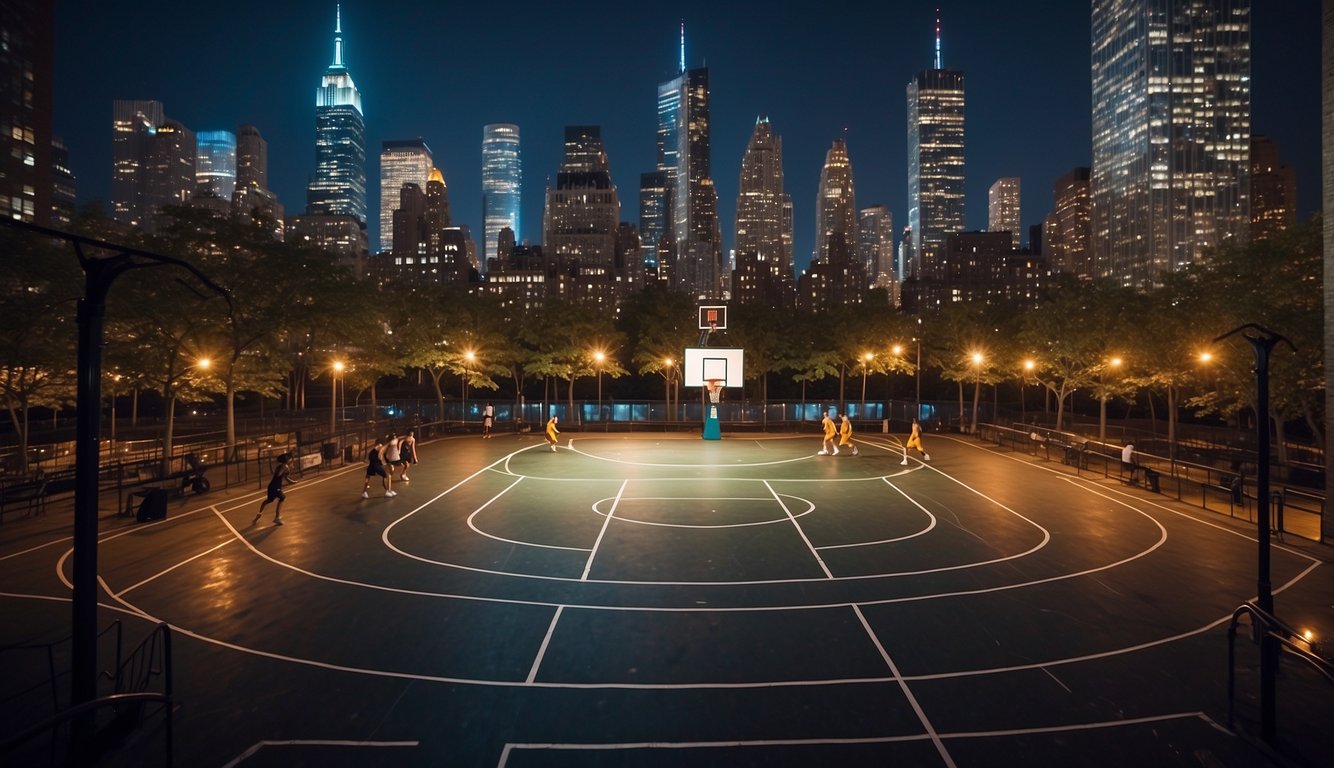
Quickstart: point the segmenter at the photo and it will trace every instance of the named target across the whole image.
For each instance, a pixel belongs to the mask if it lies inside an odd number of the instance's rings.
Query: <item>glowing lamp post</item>
[[[1036,364],[1033,360],[1029,359],[1024,361],[1023,366],[1023,372],[1020,377],[1021,420],[1021,422],[1026,422],[1026,412],[1025,389],[1027,378],[1032,376]]]
[[[462,385],[462,404],[463,406],[462,421],[466,422],[468,407],[468,380],[472,364],[477,359],[473,350],[467,350],[464,354],[465,364]]]
[[[875,356],[871,353],[867,352],[862,355],[863,379],[861,397],[861,406],[858,414],[860,418],[865,419],[866,403],[866,390],[868,369],[869,363]]]
[[[971,357],[972,362],[975,368],[975,389],[972,416],[972,427],[971,432],[976,435],[978,427],[978,412],[980,396],[980,381],[982,366],[984,359],[982,352],[974,352]]]
[[[601,382],[602,372],[602,365],[605,360],[605,353],[600,350],[594,353],[593,357],[595,364],[597,379],[597,419],[603,420],[602,411],[602,386]]]
[[[338,379],[345,367],[343,361],[333,361],[331,368],[331,399],[330,422],[330,434],[331,440],[336,431],[337,395],[337,389]]]
[[[1099,389],[1098,396],[1100,403],[1100,416],[1099,443],[1105,444],[1106,440],[1106,405],[1108,398],[1105,382],[1105,372],[1107,367],[1118,370],[1122,363],[1122,359],[1118,357],[1113,357],[1099,370]]]

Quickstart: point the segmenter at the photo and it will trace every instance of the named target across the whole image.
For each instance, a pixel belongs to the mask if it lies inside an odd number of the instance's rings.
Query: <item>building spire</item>
[[[336,19],[334,60],[331,66],[337,68],[344,68],[342,50],[343,46],[341,26],[341,2],[336,5]]]
[[[685,63],[685,36],[684,19],[682,19],[680,25],[679,61],[679,70],[678,74],[684,73],[686,68]]]
[[[935,69],[939,70],[943,69],[941,47],[941,28],[940,9],[937,7],[935,34]]]

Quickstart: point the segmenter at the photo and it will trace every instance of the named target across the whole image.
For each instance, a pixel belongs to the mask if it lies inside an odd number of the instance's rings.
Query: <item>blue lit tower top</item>
[[[316,94],[316,167],[314,176],[308,185],[307,214],[351,215],[364,225],[366,221],[365,154],[365,128],[361,105],[361,96],[343,62],[343,45],[341,25],[341,6],[337,11],[333,62],[326,70]]]

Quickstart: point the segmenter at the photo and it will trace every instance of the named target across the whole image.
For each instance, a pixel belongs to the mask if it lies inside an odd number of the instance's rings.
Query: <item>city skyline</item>
[[[732,23],[756,4],[718,9],[687,5],[667,16],[595,3],[576,29],[602,45],[595,65],[562,67],[536,29],[556,38],[575,23],[535,4],[520,3],[511,18],[521,31],[508,62],[486,59],[498,49],[461,35],[445,58],[430,55],[434,43],[407,44],[401,32],[455,28],[485,21],[481,10],[368,6],[354,1],[341,6],[345,62],[363,94],[369,156],[386,140],[424,137],[449,183],[456,221],[481,233],[481,126],[493,122],[514,122],[524,133],[523,239],[539,242],[543,185],[558,171],[565,125],[599,124],[618,188],[637,190],[639,174],[655,170],[655,88],[677,74],[679,22],[686,21],[686,67],[709,66],[711,83],[712,176],[717,184],[724,249],[734,247],[732,225],[741,158],[758,114],[765,113],[785,140],[784,172],[795,210],[813,210],[824,152],[845,130],[857,181],[859,206],[886,204],[897,222],[907,222],[903,87],[917,72],[933,65],[935,5],[898,9],[892,14],[815,19],[777,8],[746,25]],[[199,33],[210,25],[190,26],[191,12],[133,17],[86,3],[61,2],[57,7],[56,133],[66,140],[82,201],[110,198],[110,108],[113,99],[155,99],[192,131],[228,130],[253,123],[270,142],[270,185],[290,212],[302,210],[307,179],[314,174],[312,82],[327,68],[335,3],[301,2],[250,14],[246,1],[235,6],[236,18],[257,19],[242,36]],[[1023,228],[1039,222],[1052,209],[1051,184],[1070,168],[1090,164],[1089,7],[1080,3],[1028,15],[975,2],[942,3],[943,66],[965,72],[968,92],[967,230],[986,228],[986,190],[1000,176],[1023,179]],[[1253,14],[1254,131],[1278,142],[1284,162],[1297,169],[1301,218],[1319,206],[1319,59],[1318,2],[1259,3]],[[165,68],[103,50],[129,29],[158,43]],[[797,216],[793,248],[797,269],[805,267],[816,238],[810,220]],[[367,167],[367,186],[379,190],[373,159]],[[263,59],[237,54],[237,49],[270,51]],[[638,223],[627,208],[620,218]]]

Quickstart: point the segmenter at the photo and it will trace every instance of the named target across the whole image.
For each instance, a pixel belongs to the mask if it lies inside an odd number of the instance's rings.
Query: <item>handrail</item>
[[[1316,654],[1307,648],[1303,648],[1293,639],[1302,637],[1296,630],[1248,600],[1234,611],[1228,629],[1228,653],[1229,663],[1228,686],[1228,726],[1232,729],[1234,717],[1236,667],[1235,662],[1235,636],[1240,617],[1247,613],[1251,618],[1253,628],[1257,618],[1263,627],[1264,635],[1275,639],[1283,649],[1311,666],[1327,680],[1330,684],[1334,686],[1334,663]],[[1309,646],[1309,641],[1300,640]]]
[[[107,706],[118,707],[125,704],[146,703],[158,702],[163,704],[166,716],[165,757],[168,768],[172,765],[173,747],[173,719],[172,698],[169,693],[144,691],[133,693],[118,693],[83,702],[53,715],[0,744],[0,757],[12,754],[16,749],[35,737],[59,727],[66,722]]]

